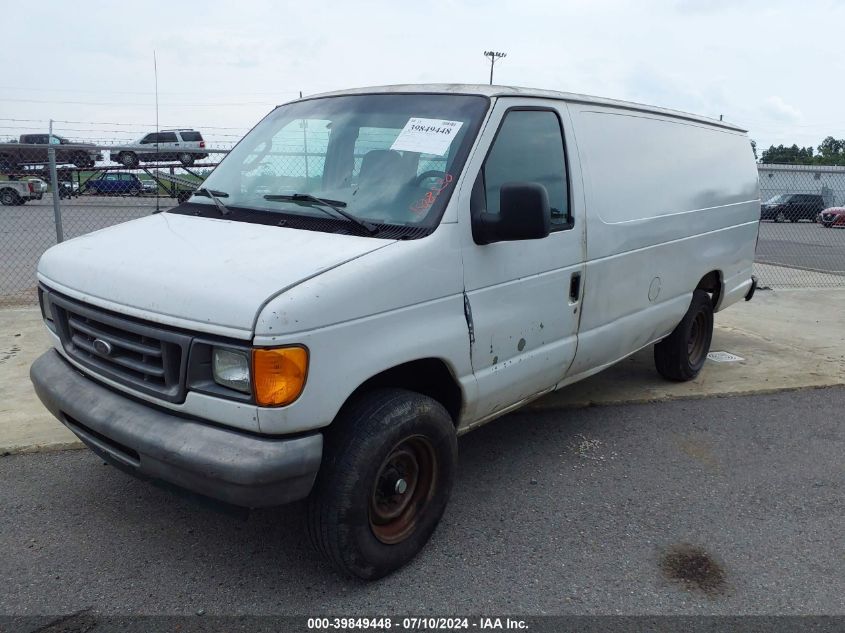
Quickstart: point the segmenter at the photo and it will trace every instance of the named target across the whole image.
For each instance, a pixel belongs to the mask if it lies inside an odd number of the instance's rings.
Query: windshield
[[[413,94],[377,94],[318,98],[277,107],[240,142],[203,183],[203,188],[225,196],[226,207],[326,219],[326,214],[344,220],[336,211],[313,200],[329,201],[356,219],[373,223],[415,227],[434,227],[439,221],[489,102],[484,96]],[[195,194],[190,203],[213,206],[215,200]]]
[[[773,197],[766,201],[765,204],[778,204],[788,202],[792,196],[788,194],[781,194]]]

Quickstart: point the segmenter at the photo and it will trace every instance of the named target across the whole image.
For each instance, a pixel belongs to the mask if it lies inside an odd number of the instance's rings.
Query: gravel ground
[[[313,553],[303,532],[302,504],[240,517],[226,514],[139,481],[105,465],[86,450],[0,458],[0,614],[32,615],[72,613],[86,608],[102,614],[481,614],[845,614],[843,467],[845,388],[745,397],[698,400],[511,415],[462,438],[459,476],[446,517],[429,545],[413,563],[388,578],[369,584],[338,576]]]

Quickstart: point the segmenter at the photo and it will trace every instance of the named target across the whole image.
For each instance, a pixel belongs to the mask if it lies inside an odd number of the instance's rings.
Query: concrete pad
[[[751,301],[733,306],[716,316],[717,323],[741,332],[752,333],[776,344],[821,355],[836,361],[845,361],[845,292],[845,288],[831,289],[784,289],[772,291],[758,291]]]
[[[739,362],[720,363],[708,360],[700,376],[689,383],[672,383],[661,378],[654,368],[651,346],[597,375],[542,398],[529,406],[536,409],[560,408],[734,395],[845,384],[845,329],[842,325],[845,308],[845,289],[758,291],[753,300],[735,305],[716,315],[716,326],[711,350],[728,352],[744,358]],[[35,395],[28,377],[29,366],[36,357],[50,347],[38,308],[14,308],[0,311],[0,453],[63,449],[82,446],[74,436],[47,412]]]
[[[83,447],[77,438],[51,415],[36,396],[29,378],[29,368],[32,362],[51,345],[38,308],[13,308],[0,311],[0,454],[44,450],[55,450]]]
[[[842,316],[845,312],[845,290],[811,290],[758,291],[752,301],[736,304],[717,314],[711,351],[726,351],[741,357],[743,361],[719,363],[708,359],[700,375],[693,381],[682,383],[666,382],[655,370],[651,346],[596,375],[538,400],[530,406],[541,409],[735,395],[845,384],[845,332],[841,326]]]
[[[794,288],[799,289],[837,287],[845,288],[845,273],[839,272],[835,273],[811,269],[782,266],[755,262],[754,267],[754,272],[757,276],[761,288],[771,287],[776,288]]]

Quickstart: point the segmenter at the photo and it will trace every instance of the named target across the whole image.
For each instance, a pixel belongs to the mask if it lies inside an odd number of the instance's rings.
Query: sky
[[[72,139],[124,143],[156,128],[154,51],[158,70],[159,127],[194,127],[220,147],[233,143],[274,106],[304,95],[351,87],[420,82],[487,83],[490,71],[485,49],[508,53],[495,67],[495,83],[566,91],[640,102],[724,119],[745,127],[761,148],[779,144],[817,145],[827,135],[845,139],[845,59],[840,26],[845,23],[845,0],[519,0],[436,0],[409,2],[402,0],[309,1],[218,0],[129,3],[89,1],[83,3],[43,0],[36,5],[5,0],[4,23],[18,25],[4,30],[0,59],[0,138],[44,130],[52,118],[55,131]]]

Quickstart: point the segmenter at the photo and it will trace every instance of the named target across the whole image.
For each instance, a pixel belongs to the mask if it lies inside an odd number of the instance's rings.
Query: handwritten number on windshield
[[[419,200],[415,202],[410,206],[410,210],[415,213],[420,215],[426,213],[434,203],[441,192],[447,188],[451,184],[454,179],[451,174],[446,173],[443,178],[438,179],[438,183],[433,187]]]

